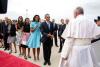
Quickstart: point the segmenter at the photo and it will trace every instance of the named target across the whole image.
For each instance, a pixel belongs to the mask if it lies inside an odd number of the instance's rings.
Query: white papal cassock
[[[100,34],[100,27],[99,27],[93,22],[92,22],[85,18],[85,16],[81,15],[78,16],[78,17],[68,24],[65,30],[62,35],[62,37],[66,39],[62,50],[61,57],[59,65],[59,67],[99,67],[99,66],[94,53],[94,49],[93,49],[91,44],[91,40],[96,37],[96,36]],[[67,59],[67,60],[65,59],[66,57]]]

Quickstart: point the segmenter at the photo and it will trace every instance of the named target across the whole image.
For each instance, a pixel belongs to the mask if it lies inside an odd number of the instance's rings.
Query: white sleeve
[[[69,55],[69,54],[71,51],[73,47],[73,44],[75,39],[73,38],[66,38],[63,48],[61,54],[62,59],[63,58],[67,58]]]
[[[68,32],[67,27],[69,25],[67,25],[64,31],[61,36],[65,39],[67,38],[67,30]]]
[[[65,39],[69,37],[71,37],[71,33],[73,32],[72,29],[73,26],[71,25],[73,25],[71,21],[66,27],[62,35],[63,38]]]

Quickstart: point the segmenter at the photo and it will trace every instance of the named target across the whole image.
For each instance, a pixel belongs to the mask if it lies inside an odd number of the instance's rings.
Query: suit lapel
[[[50,30],[47,23],[45,21],[46,27],[49,31]]]
[[[52,26],[50,21],[50,31],[52,27]]]

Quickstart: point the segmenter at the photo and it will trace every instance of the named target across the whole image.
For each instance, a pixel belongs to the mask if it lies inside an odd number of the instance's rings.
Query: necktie
[[[50,30],[50,24],[51,23],[47,22],[48,27]]]
[[[53,26],[55,29],[55,22]]]
[[[50,23],[48,23],[48,26],[50,30]]]

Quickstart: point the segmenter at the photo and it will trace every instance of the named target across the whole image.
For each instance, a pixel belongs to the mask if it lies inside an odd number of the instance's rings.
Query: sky
[[[6,14],[2,14],[2,16],[0,13],[0,18],[2,18],[6,16],[7,16],[13,19],[17,19],[19,15],[20,16],[23,16],[24,18],[28,17],[32,19],[35,14],[39,14],[42,19],[43,19],[45,14],[48,13],[50,14],[51,18],[58,19],[56,20],[60,19],[59,20],[62,18],[66,19],[67,18],[73,18],[73,10],[78,6],[82,6],[84,8],[85,14],[87,17],[87,18],[92,19],[97,18],[95,17],[100,16],[100,6],[99,8],[100,4],[100,0],[8,0],[8,12]]]

